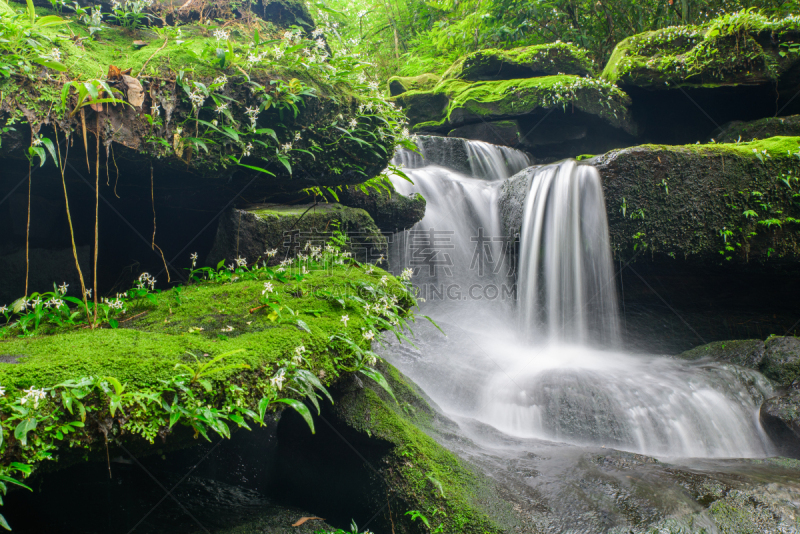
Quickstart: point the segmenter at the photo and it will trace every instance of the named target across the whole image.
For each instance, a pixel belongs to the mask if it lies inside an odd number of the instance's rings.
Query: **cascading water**
[[[415,183],[394,179],[400,193],[421,192],[428,202],[425,218],[409,232],[397,235],[390,258],[395,268],[414,267],[414,281],[427,301],[422,306],[448,333],[446,340],[432,328],[416,327],[418,350],[394,344],[384,353],[388,360],[410,376],[452,417],[489,424],[507,435],[587,445],[600,445],[653,455],[677,457],[763,457],[770,447],[757,419],[760,401],[771,394],[770,385],[760,374],[733,366],[713,363],[690,363],[667,358],[625,354],[619,350],[616,293],[601,184],[596,169],[569,161],[540,168],[532,174],[525,204],[516,277],[518,300],[507,289],[515,279],[508,269],[508,239],[503,235],[497,203],[501,182],[528,161],[523,154],[483,143],[445,139],[423,143],[425,159],[401,153],[395,161],[413,163],[405,171]],[[447,154],[470,154],[470,177],[451,168],[463,168],[463,160],[447,161]]]

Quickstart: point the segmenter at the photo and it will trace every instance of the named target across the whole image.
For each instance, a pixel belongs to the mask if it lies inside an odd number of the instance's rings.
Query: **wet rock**
[[[722,126],[720,130],[716,131],[712,136],[717,142],[724,143],[731,143],[763,139],[776,136],[800,136],[800,115],[792,115],[785,117],[769,117],[753,121],[746,122],[740,121],[733,121]]]
[[[760,419],[763,427],[775,444],[781,455],[800,459],[800,380],[796,380],[786,392],[770,399],[763,403],[760,410]]]
[[[695,360],[706,357],[738,365],[752,369],[759,370],[765,354],[765,345],[763,341],[759,340],[733,340],[727,341],[714,342],[704,345],[698,346],[679,355],[680,359]]]
[[[766,340],[765,345],[766,349],[764,358],[759,369],[766,376],[779,384],[786,385],[790,384],[800,377],[800,338],[787,336],[786,337],[776,336],[772,336]]]
[[[462,138],[487,142],[493,144],[514,147],[520,144],[520,128],[517,121],[496,121],[494,122],[483,122],[459,127],[452,130],[448,133],[448,137]]]
[[[242,256],[252,263],[263,257],[266,250],[277,249],[278,253],[272,261],[276,262],[281,258],[294,256],[298,251],[302,251],[307,243],[316,246],[324,245],[334,230],[339,230],[347,234],[351,241],[349,247],[357,259],[374,261],[382,254],[386,254],[387,240],[368,213],[361,209],[347,207],[334,203],[299,205],[269,205],[255,206],[244,210],[232,209],[221,217],[214,243],[207,262],[214,266],[221,260],[231,261]]]
[[[410,228],[424,217],[426,201],[419,193],[413,196],[407,196],[397,193],[392,186],[392,191],[379,190],[381,191],[371,190],[367,193],[355,186],[350,186],[338,193],[340,203],[349,207],[362,209],[370,215],[380,230],[387,233],[391,233]]]
[[[28,271],[28,293],[54,291],[53,283],[61,284],[65,282],[69,285],[69,294],[75,296],[80,294],[80,283],[72,248],[57,249],[31,248],[28,253],[28,259],[30,267]],[[0,256],[0,271],[3,275],[0,285],[0,305],[9,304],[15,300],[24,296],[25,290],[26,266],[26,256],[24,247],[14,250],[4,250]],[[78,256],[85,278],[91,270],[90,246],[81,246],[77,248]]]

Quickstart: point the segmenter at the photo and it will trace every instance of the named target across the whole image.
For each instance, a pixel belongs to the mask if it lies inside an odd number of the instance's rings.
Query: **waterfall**
[[[596,170],[571,160],[518,174],[512,181],[532,175],[525,200],[516,273],[508,264],[510,241],[503,233],[498,204],[500,188],[510,175],[528,163],[527,156],[515,150],[459,139],[429,138],[419,141],[421,155],[400,152],[395,161],[407,163],[405,171],[415,184],[396,177],[392,179],[400,193],[420,192],[428,202],[425,217],[411,230],[395,235],[389,257],[395,271],[412,266],[414,283],[425,300],[420,306],[449,334],[446,339],[432,327],[415,326],[415,347],[388,342],[383,355],[424,389],[450,416],[489,425],[509,436],[612,448],[665,457],[762,457],[770,453],[770,444],[759,424],[758,409],[763,399],[773,394],[770,383],[755,371],[711,362],[687,362],[663,357],[625,353],[619,349],[616,289],[601,182]]]
[[[593,166],[577,166],[575,161],[570,160],[560,164],[543,167],[534,174],[526,200],[521,233],[518,277],[519,315],[522,329],[533,328],[553,339],[614,345],[618,343],[618,319],[615,277],[613,271],[605,206],[599,174]]]

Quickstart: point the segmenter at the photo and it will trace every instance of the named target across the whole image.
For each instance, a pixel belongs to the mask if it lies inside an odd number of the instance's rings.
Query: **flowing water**
[[[707,362],[691,363],[660,356],[627,353],[620,344],[615,276],[612,266],[602,188],[596,169],[570,161],[539,168],[530,182],[516,260],[513,239],[503,235],[497,203],[501,182],[528,163],[523,153],[482,143],[444,139],[422,142],[422,157],[408,153],[398,155],[414,185],[395,178],[396,188],[402,193],[420,192],[428,201],[425,218],[411,230],[395,236],[391,257],[394,268],[413,267],[415,283],[425,301],[421,307],[447,332],[447,338],[431,327],[417,327],[417,348],[391,344],[384,356],[412,379],[451,417],[489,426],[508,437],[606,447],[661,457],[684,458],[756,458],[768,456],[772,450],[757,417],[762,398],[772,395],[769,383],[758,373],[729,365]]]

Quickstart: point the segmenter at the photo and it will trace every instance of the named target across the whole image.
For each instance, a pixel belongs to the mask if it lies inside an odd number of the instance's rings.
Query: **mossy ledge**
[[[743,11],[715,19],[704,25],[675,27],[638,34],[621,41],[614,50],[601,76],[604,80],[624,86],[632,86],[660,89],[683,86],[710,87],[725,85],[781,83],[783,76],[795,68],[800,60],[800,50],[790,45],[800,40],[800,18],[796,14],[776,21],[755,13]]]
[[[58,327],[44,323],[34,335],[12,338],[17,331],[13,324],[0,329],[0,383],[4,389],[2,404],[3,449],[0,460],[4,469],[13,462],[41,464],[52,470],[98,452],[120,444],[144,451],[157,440],[172,446],[186,442],[186,428],[204,434],[189,416],[172,421],[168,402],[177,403],[177,392],[164,384],[192,367],[211,362],[215,371],[199,381],[185,375],[183,385],[194,390],[193,397],[210,420],[213,411],[222,411],[226,419],[222,427],[206,422],[206,432],[213,430],[222,435],[257,418],[262,398],[297,397],[298,390],[285,387],[282,380],[304,372],[328,388],[363,367],[358,363],[369,348],[375,316],[363,312],[360,302],[372,302],[378,295],[393,296],[397,308],[388,315],[402,321],[414,303],[402,282],[377,267],[335,263],[311,272],[284,277],[266,277],[238,269],[224,281],[203,282],[158,293],[128,304],[126,315],[118,316],[119,328]],[[91,389],[71,401],[61,394],[83,390],[55,386],[90,376],[106,381],[97,389]],[[23,434],[14,433],[21,417],[39,422]],[[32,411],[22,416],[13,416],[19,403]],[[78,426],[61,436],[56,429],[69,424]],[[33,405],[31,390],[43,391],[43,396]],[[277,306],[261,304],[265,293]],[[285,405],[270,403],[267,414]],[[145,396],[152,404],[136,397],[135,392]],[[217,363],[211,361],[222,354],[226,357]],[[86,409],[79,412],[77,398]],[[125,394],[115,401],[121,387]]]
[[[500,81],[468,82],[460,80],[445,80],[430,91],[411,91],[404,93],[395,99],[406,111],[415,132],[447,132],[456,127],[477,122],[502,120],[535,113],[544,113],[554,108],[570,112],[579,111],[600,117],[613,127],[632,133],[636,132],[628,110],[630,98],[613,85],[597,80],[571,75],[556,75],[541,77]]]

